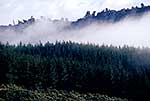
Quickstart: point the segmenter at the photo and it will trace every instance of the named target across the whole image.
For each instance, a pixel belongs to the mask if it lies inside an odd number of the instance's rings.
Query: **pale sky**
[[[48,18],[54,19],[67,18],[70,20],[75,20],[79,18],[84,16],[87,10],[91,11],[96,10],[97,12],[103,10],[101,9],[105,9],[106,7],[110,9],[116,9],[127,8],[127,7],[131,8],[131,6],[140,6],[140,2],[141,4],[142,2],[146,5],[150,5],[150,0],[0,0],[0,24],[2,25],[6,25],[10,23],[12,24],[12,23],[14,19],[17,23],[17,20],[26,19],[30,18],[30,16],[34,16],[35,18],[39,18],[40,16],[44,16]]]

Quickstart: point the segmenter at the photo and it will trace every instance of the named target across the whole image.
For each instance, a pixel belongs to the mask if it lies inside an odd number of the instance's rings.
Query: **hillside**
[[[0,44],[0,84],[13,84],[20,85],[28,89],[44,89],[51,88],[59,90],[63,90],[72,91],[72,90],[84,93],[90,92],[93,93],[98,93],[110,96],[114,96],[124,98],[138,100],[149,99],[150,83],[150,55],[149,48],[145,48],[141,49],[132,47],[125,46],[121,48],[122,47],[107,46],[101,45],[103,46],[98,46],[90,44],[81,44],[70,42],[62,42],[50,43],[48,42],[45,44],[40,43],[35,45],[30,44],[26,45],[21,43],[18,45]]]
[[[3,101],[7,100],[8,101],[14,101],[18,100],[22,101],[27,100],[34,101],[32,100],[41,101],[41,100],[48,101],[57,101],[55,100],[60,101],[127,101],[127,99],[123,99],[114,97],[109,97],[105,95],[101,95],[97,93],[96,94],[88,93],[85,94],[81,93],[83,94],[73,91],[68,91],[70,92],[66,91],[53,89],[47,89],[46,91],[44,90],[28,90],[18,86],[14,85],[1,85],[0,90],[0,100]]]
[[[111,23],[115,23],[120,21],[127,17],[133,17],[135,18],[140,17],[146,13],[149,13],[150,11],[150,6],[144,6],[143,2],[141,5],[141,7],[132,7],[130,10],[129,8],[125,9],[126,8],[117,11],[115,10],[111,10],[107,8],[104,10],[100,12],[99,11],[96,15],[96,11],[93,11],[92,15],[88,10],[84,17],[79,19],[71,24],[76,27],[81,27],[85,26],[94,22],[102,23],[104,22]]]
[[[107,8],[100,12],[93,11],[92,15],[88,10],[83,18],[78,19],[75,21],[69,21],[63,18],[60,20],[52,20],[48,18],[41,17],[40,19],[36,19],[32,16],[28,20],[24,20],[8,25],[1,25],[0,28],[0,95],[0,100],[18,100],[16,99],[25,100],[61,100],[68,101],[72,100],[74,101],[78,100],[85,101],[97,100],[108,101],[126,101],[127,99],[133,101],[142,101],[148,99],[149,101],[150,87],[150,51],[149,44],[150,40],[149,33],[149,16],[150,6],[145,6],[142,2],[141,7],[135,7],[118,10],[110,10]],[[126,18],[131,18],[138,19],[138,20],[129,19],[123,20]],[[147,46],[141,48],[140,46]]]

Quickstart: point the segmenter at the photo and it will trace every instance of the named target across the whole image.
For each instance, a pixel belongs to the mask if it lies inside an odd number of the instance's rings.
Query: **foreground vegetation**
[[[149,99],[150,87],[150,49],[146,48],[141,49],[132,47],[124,46],[125,47],[103,46],[105,45],[99,46],[90,44],[84,45],[86,44],[81,44],[70,42],[63,42],[49,43],[44,44],[40,43],[36,45],[29,44],[25,45],[21,43],[17,46],[13,45],[5,44],[0,43],[0,84],[13,84],[20,85],[28,89],[45,89],[50,88],[60,90],[72,91],[77,91],[83,93],[89,92],[94,93],[98,93],[110,96],[113,96],[130,99],[137,100]]]
[[[55,100],[60,101],[127,101],[127,99],[123,99],[114,97],[109,97],[104,95],[96,94],[86,93],[88,94],[83,94],[76,92],[72,91],[68,92],[68,91],[59,90],[59,91],[55,89],[47,89],[46,91],[42,90],[33,90],[35,91],[24,89],[21,87],[14,85],[1,85],[0,90],[0,100],[5,101],[5,100],[8,101],[8,100],[15,101],[21,100],[22,101],[34,100],[38,101],[40,100],[45,101],[49,100],[50,101],[57,101]]]

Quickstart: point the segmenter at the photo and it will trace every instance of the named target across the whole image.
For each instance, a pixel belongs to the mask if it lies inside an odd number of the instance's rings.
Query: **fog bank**
[[[7,30],[3,32],[0,32],[0,41],[4,43],[8,42],[7,41],[11,44],[18,44],[20,41],[24,43],[30,43],[34,44],[39,43],[40,40],[42,43],[46,43],[47,41],[51,42],[60,41],[70,41],[86,43],[88,42],[91,43],[102,45],[102,44],[119,46],[120,45],[138,46],[140,46],[149,47],[150,43],[150,27],[149,29],[150,23],[150,14],[147,14],[141,18],[137,18],[131,17],[133,18],[127,18],[117,23],[100,23],[102,24],[95,23],[79,29],[75,29],[69,30],[64,28],[64,27],[69,26],[70,23],[68,22],[59,21],[56,23],[55,21],[55,23],[51,21],[43,20],[36,21],[36,23],[29,27],[23,30],[23,32],[18,32],[11,30]]]

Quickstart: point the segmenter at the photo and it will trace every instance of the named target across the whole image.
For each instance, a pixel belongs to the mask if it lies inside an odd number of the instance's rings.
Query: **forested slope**
[[[13,45],[9,45],[8,43],[5,45],[1,43],[0,46],[0,84],[14,84],[22,86],[29,89],[44,89],[51,88],[59,90],[67,90],[69,91],[74,90],[82,93],[87,92],[105,94],[109,96],[113,96],[126,98],[130,99],[139,100],[146,98],[149,98],[150,86],[150,48],[137,48],[125,46],[121,47],[108,46],[104,45],[100,46],[91,44],[81,44],[72,42],[68,42],[62,42],[50,43],[48,42],[44,45],[41,43],[34,45],[31,44],[25,45],[21,43],[17,46]]]

